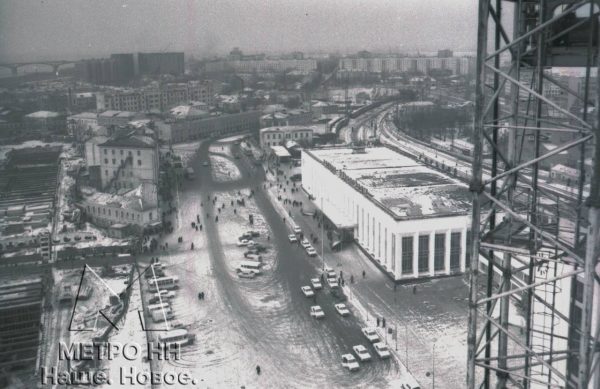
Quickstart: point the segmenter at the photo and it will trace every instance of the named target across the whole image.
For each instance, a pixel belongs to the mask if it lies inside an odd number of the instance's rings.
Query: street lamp
[[[323,198],[323,194],[321,194],[321,249],[322,263],[322,267],[323,273],[325,270],[324,249],[324,238],[323,240],[324,234],[324,219]]]

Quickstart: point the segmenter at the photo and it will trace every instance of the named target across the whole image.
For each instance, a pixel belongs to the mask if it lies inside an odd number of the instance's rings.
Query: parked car
[[[378,342],[373,345],[377,354],[378,354],[381,359],[385,359],[390,357],[390,352],[388,346],[382,342]]]
[[[238,247],[254,246],[255,245],[254,241],[245,239],[241,239],[237,244]]]
[[[316,306],[311,306],[310,311],[311,318],[312,317],[317,319],[321,318],[324,318],[325,315],[322,309],[319,305],[314,305]]]
[[[245,254],[244,252],[244,257],[250,260],[260,262],[262,261],[262,256],[258,254],[247,252]]]
[[[362,332],[369,341],[373,343],[379,342],[380,340],[375,328],[370,327],[366,327],[361,329]]]
[[[346,316],[350,315],[350,312],[344,303],[339,303],[334,305],[335,308],[339,315],[340,314],[342,316]]]
[[[209,162],[205,161],[204,163],[203,161],[203,166],[206,167],[210,166],[209,165]]]
[[[288,239],[290,243],[294,243],[298,242],[298,240],[296,236],[297,235],[291,234],[289,236],[288,234]]]
[[[294,225],[293,230],[295,234],[300,234],[302,231],[300,227],[296,226],[295,227]]]
[[[306,247],[306,251],[309,256],[313,257],[317,255],[317,253],[315,249],[311,246],[307,248]]]
[[[310,286],[302,286],[301,289],[303,293],[306,297],[313,297],[314,295],[314,293]]]
[[[251,278],[249,279],[255,278],[256,274],[256,273],[250,270],[242,269],[237,269],[237,271],[238,277],[243,278]]]
[[[310,242],[305,238],[301,240],[301,246],[305,248],[306,249],[311,246]]]
[[[354,347],[353,345],[353,350],[356,355],[361,362],[365,361],[369,361],[371,360],[371,356],[367,349],[362,345],[355,345]]]
[[[318,278],[315,278],[311,279],[311,284],[313,288],[313,289],[317,290],[322,289],[322,287],[321,280]]]
[[[360,367],[358,362],[354,357],[352,354],[346,354],[342,355],[342,366],[346,368],[350,371],[357,371]]]
[[[339,284],[336,278],[327,278],[327,283],[330,288],[338,288],[339,286]]]

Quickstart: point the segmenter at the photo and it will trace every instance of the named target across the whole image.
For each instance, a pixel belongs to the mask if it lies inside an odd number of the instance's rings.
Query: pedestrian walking
[[[417,285],[413,286],[413,294],[416,294],[417,287],[415,286]]]
[[[376,320],[377,326],[378,328],[380,324],[380,320],[378,316]]]
[[[385,318],[382,318],[382,327],[385,328],[386,326],[386,322]]]
[[[351,275],[350,280],[351,284],[355,283],[354,282],[354,278],[353,275]]]
[[[362,277],[365,278],[366,278],[366,273],[364,269],[362,272]]]
[[[259,365],[256,366],[256,371],[257,375],[260,375],[261,373],[261,369]]]

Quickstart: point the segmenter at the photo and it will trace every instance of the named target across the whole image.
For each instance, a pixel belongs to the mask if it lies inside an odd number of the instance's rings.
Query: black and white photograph
[[[600,389],[600,107],[600,0],[0,0],[0,389],[186,389]]]

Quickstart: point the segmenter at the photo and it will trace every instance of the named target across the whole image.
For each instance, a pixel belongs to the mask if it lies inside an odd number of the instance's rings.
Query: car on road
[[[294,225],[293,230],[295,234],[300,234],[302,231],[300,227],[296,226],[295,227]]]
[[[365,361],[369,361],[371,360],[371,356],[367,349],[362,345],[355,345],[354,347],[353,345],[353,350],[356,355],[361,362]]]
[[[244,255],[244,257],[251,261],[262,262],[262,256],[259,254],[249,252],[245,252]]]
[[[288,239],[290,243],[294,243],[298,242],[298,240],[295,234],[290,234],[289,236],[288,234]]]
[[[327,278],[327,283],[330,288],[338,288],[339,286],[339,284],[336,278]]]
[[[326,271],[326,277],[328,278],[332,278],[337,279],[337,274],[334,270],[330,269],[331,270]]]
[[[350,314],[350,312],[344,303],[339,303],[334,305],[335,308],[339,315],[340,314],[342,316],[349,316]]]
[[[254,271],[245,269],[237,269],[237,273],[239,278],[248,278],[250,279],[255,278],[256,274]]]
[[[352,354],[345,354],[343,355],[342,356],[342,366],[346,368],[350,371],[355,371],[359,369],[359,364]]]
[[[381,359],[385,359],[390,357],[390,352],[388,346],[382,342],[378,342],[373,345],[377,354],[378,354]]]
[[[316,256],[317,254],[316,250],[311,246],[307,248],[306,249],[307,256],[308,255],[312,257]]]
[[[314,305],[316,306],[311,306],[310,311],[310,316],[317,319],[322,318],[324,318],[325,315],[322,309],[319,305]]]
[[[321,280],[318,278],[313,278],[312,280],[311,278],[311,283],[312,287],[316,290],[322,289],[322,287]]]
[[[203,164],[204,167],[208,167],[209,165],[210,164],[206,161],[204,161]]]
[[[251,240],[243,239],[239,241],[238,240],[237,246],[239,247],[254,246],[255,244],[255,242]]]
[[[314,296],[314,292],[311,288],[310,286],[302,286],[301,289],[303,293],[306,297],[312,297]]]
[[[306,239],[304,239],[306,238],[302,239],[301,243],[300,243],[302,247],[306,249],[311,246],[310,242]]]
[[[379,342],[380,340],[375,328],[370,327],[366,327],[361,329],[362,332],[369,341],[373,343]]]

